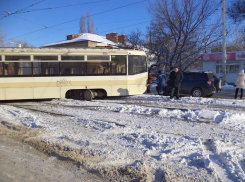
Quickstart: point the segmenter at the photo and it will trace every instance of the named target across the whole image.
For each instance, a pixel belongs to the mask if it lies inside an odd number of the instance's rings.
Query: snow
[[[113,42],[107,39],[105,38],[107,37],[100,36],[95,34],[87,33],[82,33],[79,37],[75,38],[76,39],[62,41],[58,42],[45,45],[43,47],[62,44],[69,43],[71,43],[83,41],[88,41],[86,40],[97,42],[104,43],[109,45],[118,46],[119,44]]]
[[[237,88],[233,85],[230,85],[226,84],[222,86],[222,90],[235,90]]]
[[[169,98],[157,95],[138,95],[140,96],[120,97],[101,100],[97,100],[90,102],[66,99],[55,99],[51,101],[39,102],[12,103],[0,105],[0,119],[18,125],[22,125],[35,130],[41,129],[40,140],[44,141],[48,143],[60,144],[67,146],[71,149],[77,149],[87,151],[88,155],[96,158],[96,163],[92,163],[90,167],[96,169],[117,166],[131,166],[137,168],[146,168],[149,181],[157,181],[163,174],[157,175],[157,171],[163,171],[171,178],[176,180],[191,177],[199,178],[204,181],[245,181],[245,152],[244,148],[245,140],[245,100],[241,100],[202,98],[184,97],[179,100],[169,101]],[[177,175],[176,170],[180,176]]]

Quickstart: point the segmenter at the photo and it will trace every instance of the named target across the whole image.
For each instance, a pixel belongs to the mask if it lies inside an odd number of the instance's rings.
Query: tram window
[[[24,75],[28,76],[32,75],[32,67],[31,62],[5,62],[4,65],[5,63],[4,70],[4,75],[7,76],[26,76]]]
[[[86,63],[84,62],[61,62],[60,65],[60,69],[61,75],[85,75],[86,73]]]
[[[118,55],[114,56],[112,56],[111,59],[111,71],[113,75],[119,75],[117,74],[121,75],[119,74],[125,75],[126,73],[126,56]]]
[[[61,56],[61,60],[75,60],[73,61],[77,60],[81,60],[80,61],[84,60],[84,56]]]
[[[100,55],[96,56],[87,56],[87,60],[90,61],[109,61],[110,60],[109,56],[105,56]]]
[[[133,75],[145,72],[147,71],[146,57],[144,56],[129,55],[128,57],[129,67],[128,66],[129,71],[129,75]]]
[[[0,76],[4,75],[3,74],[3,63],[0,63]]]
[[[87,74],[90,75],[106,75],[110,74],[110,66],[109,62],[88,62],[87,65]]]
[[[58,56],[34,56],[34,61],[54,61],[54,60],[58,61]]]
[[[30,61],[30,56],[7,56],[6,54],[5,59],[5,61]]]
[[[59,75],[59,63],[57,62],[33,62],[33,75],[47,76],[52,75]]]

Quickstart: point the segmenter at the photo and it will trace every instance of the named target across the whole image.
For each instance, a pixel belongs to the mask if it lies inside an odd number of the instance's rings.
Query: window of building
[[[58,56],[34,56],[34,61],[56,61],[54,60],[58,61]]]
[[[64,61],[83,61],[84,60],[84,56],[61,56],[61,60]]]
[[[57,62],[33,62],[33,75],[46,76],[52,75],[54,76],[59,75],[59,63]]]
[[[106,75],[110,74],[110,66],[109,62],[88,62],[87,65],[87,75]]]
[[[60,65],[60,74],[63,75],[85,75],[86,73],[86,63],[84,62],[61,62]]]
[[[6,54],[5,59],[5,61],[30,61],[30,56],[21,56],[23,55],[17,56],[7,56]]]
[[[129,65],[128,69],[129,71],[129,75],[133,75],[145,72],[147,72],[147,69],[146,56],[145,56],[129,55],[128,58]]]
[[[222,73],[222,65],[216,65],[216,73]]]
[[[111,56],[111,73],[114,75],[126,75],[126,56],[117,55],[115,56]]]
[[[227,66],[229,67],[229,73],[238,73],[239,71],[239,65],[231,65]]]
[[[239,65],[226,65],[226,73],[238,73],[239,71]],[[223,73],[222,66],[223,65],[216,65],[216,73]]]

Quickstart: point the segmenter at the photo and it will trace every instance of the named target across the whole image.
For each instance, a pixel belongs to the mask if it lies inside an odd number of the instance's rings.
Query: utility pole
[[[222,0],[222,17],[223,33],[222,47],[223,51],[222,62],[223,78],[223,84],[224,84],[228,83],[226,81],[226,61],[227,57],[226,52],[226,31],[225,16],[226,9],[225,8],[225,0]]]

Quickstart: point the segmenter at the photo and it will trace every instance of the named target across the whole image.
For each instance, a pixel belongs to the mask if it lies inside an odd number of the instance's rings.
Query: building
[[[227,52],[227,61],[226,65],[227,75],[227,83],[229,84],[233,84],[236,82],[237,76],[240,70],[245,69],[245,51],[238,51],[236,52]],[[203,54],[201,55],[201,59],[203,63],[203,70],[206,71],[210,71],[214,73],[220,78],[222,78],[223,74],[222,73],[222,57],[223,53],[222,52],[220,53],[209,53]]]
[[[106,34],[106,37],[100,36],[95,34],[87,33],[83,33],[81,34],[67,35],[67,40],[53,43],[45,45],[43,47],[62,48],[113,48],[124,47],[124,46],[126,43],[126,35],[117,35],[119,34],[115,33]]]

